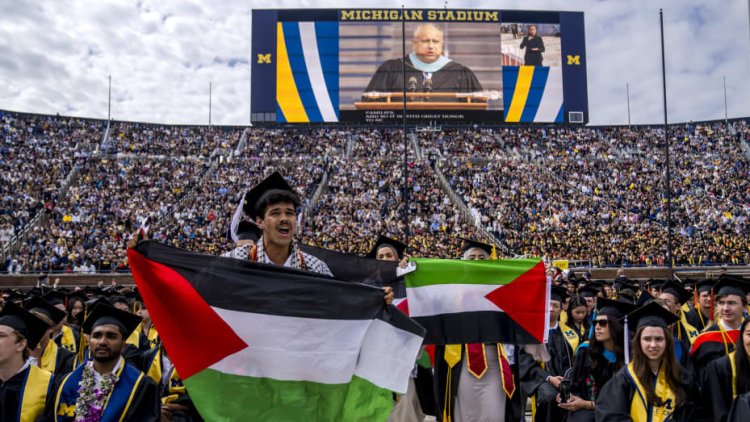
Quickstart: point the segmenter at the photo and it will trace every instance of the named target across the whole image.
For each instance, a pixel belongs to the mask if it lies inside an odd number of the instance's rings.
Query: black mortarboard
[[[241,221],[238,226],[236,234],[238,240],[251,240],[257,242],[260,238],[262,234],[262,230],[255,224],[251,222],[247,221]]]
[[[578,295],[582,297],[595,297],[599,294],[599,289],[590,285],[588,285],[578,288]]]
[[[714,284],[715,284],[713,280],[709,280],[705,279],[707,280],[702,280],[695,283],[695,290],[696,290],[698,294],[700,294],[704,292],[710,292]]]
[[[713,289],[715,293],[715,296],[736,295],[744,298],[750,291],[750,280],[737,276],[724,274],[720,277],[718,282],[714,285]]]
[[[661,287],[665,282],[665,280],[661,279],[651,279],[646,283],[649,288],[656,289],[660,289]]]
[[[618,298],[623,301],[626,301],[627,303],[636,304],[637,299],[636,298],[635,294],[629,289],[625,289],[618,292]]]
[[[87,295],[82,290],[78,290],[68,294],[68,302],[72,299],[77,298],[84,302],[86,302],[88,299]]]
[[[296,196],[296,193],[279,172],[275,171],[251,189],[244,195],[243,208],[244,213],[251,219],[255,220],[258,215],[257,205],[264,194],[274,190],[288,191],[294,193]]]
[[[4,300],[7,302],[21,303],[26,297],[25,295],[16,291],[11,291]]]
[[[605,315],[610,316],[614,318],[619,319],[623,317],[637,307],[635,305],[621,301],[613,300],[605,298],[599,298],[597,301],[597,315]]]
[[[33,287],[27,292],[27,296],[40,296],[44,293],[41,287]]]
[[[39,297],[35,296],[28,300],[25,305],[25,309],[29,311],[36,311],[48,317],[55,325],[58,324],[66,317],[67,313],[59,309],[51,303]]]
[[[679,320],[679,317],[663,307],[656,302],[651,302],[627,314],[628,321],[628,325],[637,329],[643,326],[667,328],[670,325]]]
[[[119,295],[112,295],[108,300],[109,302],[113,304],[118,303],[122,303],[128,306],[130,306],[130,304],[128,300],[125,296]]]
[[[551,295],[550,299],[553,301],[558,301],[562,303],[563,302],[570,296],[568,291],[565,288],[557,286],[551,286]]]
[[[51,304],[54,305],[63,304],[64,306],[66,301],[67,295],[59,291],[51,291],[41,297]]]
[[[50,325],[19,306],[12,302],[7,302],[0,314],[0,325],[9,326],[23,335],[27,340],[27,347],[33,350],[49,329]]]
[[[101,325],[111,324],[118,326],[125,340],[142,321],[140,317],[125,311],[120,310],[104,303],[98,303],[89,314],[83,323],[82,329],[85,334],[91,334],[93,329]]]
[[[674,280],[668,280],[662,285],[661,292],[664,293],[668,293],[676,297],[680,304],[683,304],[692,298],[692,294],[680,284]]]
[[[377,255],[378,250],[382,247],[391,247],[396,253],[399,259],[403,258],[404,252],[407,246],[403,243],[395,239],[382,235],[380,235],[375,243],[375,244],[367,256],[374,259]]]
[[[604,280],[602,281],[604,285],[606,285],[613,286],[614,284],[614,280]]]
[[[478,248],[484,251],[489,255],[493,254],[492,253],[493,246],[488,244],[484,243],[471,239],[466,238],[462,238],[461,254],[463,254],[467,251],[473,248]]]

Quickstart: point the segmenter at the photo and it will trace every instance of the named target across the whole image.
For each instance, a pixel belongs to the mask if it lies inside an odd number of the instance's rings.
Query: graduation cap
[[[42,296],[44,293],[41,287],[33,287],[27,292],[27,296]]]
[[[681,305],[685,303],[692,298],[692,294],[680,284],[674,280],[667,280],[662,286],[661,292],[670,294],[674,296]]]
[[[590,285],[587,285],[582,287],[578,288],[578,295],[581,297],[595,297],[599,294],[599,289],[595,287]]]
[[[477,248],[485,251],[488,255],[492,255],[493,246],[488,244],[484,243],[471,239],[466,238],[462,238],[461,254],[465,254],[469,250],[473,248]]]
[[[750,290],[750,280],[740,277],[732,275],[727,275],[725,274],[720,277],[718,282],[713,287],[716,296],[735,295],[745,298]]]
[[[123,336],[123,340],[126,339],[141,322],[141,318],[128,312],[120,310],[104,303],[98,303],[83,322],[82,329],[85,334],[91,334],[94,328],[103,325],[111,324],[117,326],[120,330]]]
[[[297,194],[294,190],[278,171],[275,171],[254,187],[245,193],[243,200],[243,210],[246,216],[254,221],[260,212],[257,208],[257,206],[263,196],[274,191],[287,191],[293,193],[297,198],[297,203],[299,202],[299,198]]]
[[[51,326],[44,321],[12,302],[7,302],[0,314],[0,325],[8,326],[17,331],[26,338],[28,348],[33,350]]]
[[[570,296],[569,292],[565,288],[557,286],[551,286],[551,293],[550,300],[555,301],[563,302]]]
[[[407,245],[395,239],[382,235],[380,235],[371,250],[367,255],[367,257],[376,258],[378,250],[383,247],[389,247],[394,250],[396,256],[401,260]]]
[[[80,290],[69,293],[67,296],[68,300],[69,303],[72,299],[76,299],[76,298],[82,301],[82,302],[86,302],[88,299],[87,295],[86,295],[83,291]]]
[[[67,299],[67,295],[59,291],[51,291],[41,297],[48,302],[53,305],[61,305],[59,304],[65,305]]]
[[[25,308],[30,312],[35,311],[44,315],[50,319],[54,325],[58,324],[66,317],[67,313],[59,309],[53,304],[39,297],[33,297],[26,303]]]
[[[679,317],[656,302],[649,302],[649,303],[627,314],[628,324],[635,327],[636,330],[641,327],[645,326],[666,328],[670,325],[678,321]]]
[[[599,298],[597,301],[597,315],[604,315],[612,317],[616,319],[620,319],[636,308],[634,304],[621,301],[604,298]]]
[[[710,292],[713,287],[715,283],[711,280],[701,280],[696,282],[694,288],[697,293],[700,294],[704,292]]]
[[[24,300],[27,299],[25,295],[17,291],[12,291],[3,299],[7,302],[11,302],[19,304]]]
[[[252,222],[248,221],[241,221],[238,226],[235,234],[236,236],[236,240],[251,240],[256,243],[260,238],[262,234],[262,230],[257,225]]]
[[[636,304],[637,300],[635,294],[629,289],[624,289],[618,293],[618,298],[623,301],[625,301],[632,304]]]
[[[111,304],[122,303],[126,305],[126,306],[130,306],[130,304],[128,300],[125,296],[119,295],[112,295],[108,300]]]

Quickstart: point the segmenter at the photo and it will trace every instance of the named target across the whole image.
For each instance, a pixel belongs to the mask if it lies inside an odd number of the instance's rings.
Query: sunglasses
[[[598,325],[602,327],[603,328],[607,328],[609,323],[609,321],[607,320],[594,320],[593,323],[595,326]]]

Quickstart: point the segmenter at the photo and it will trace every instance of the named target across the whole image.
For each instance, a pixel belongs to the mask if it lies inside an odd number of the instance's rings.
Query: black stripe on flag
[[[484,312],[467,312],[412,318],[428,331],[424,341],[427,344],[437,344],[490,343],[538,344],[539,343],[531,334],[516,323],[505,312],[482,311]]]

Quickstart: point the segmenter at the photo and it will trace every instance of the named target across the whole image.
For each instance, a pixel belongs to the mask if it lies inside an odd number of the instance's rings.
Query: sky
[[[136,1],[116,0],[0,0],[0,109],[96,118],[108,118],[108,75],[112,75],[112,119],[181,124],[208,124],[209,82],[212,86],[212,124],[247,125],[250,117],[250,82],[251,12],[253,8],[338,8],[343,3],[333,1],[145,0]],[[560,10],[585,12],[590,125],[628,124],[626,84],[630,87],[631,123],[636,124],[662,123],[663,119],[659,9],[664,8],[669,123],[725,118],[723,81],[726,76],[728,117],[750,117],[750,0],[528,0],[450,1],[446,7],[511,10]],[[402,2],[348,0],[346,7],[401,8]],[[406,8],[442,8],[447,4],[443,1],[404,1]]]

